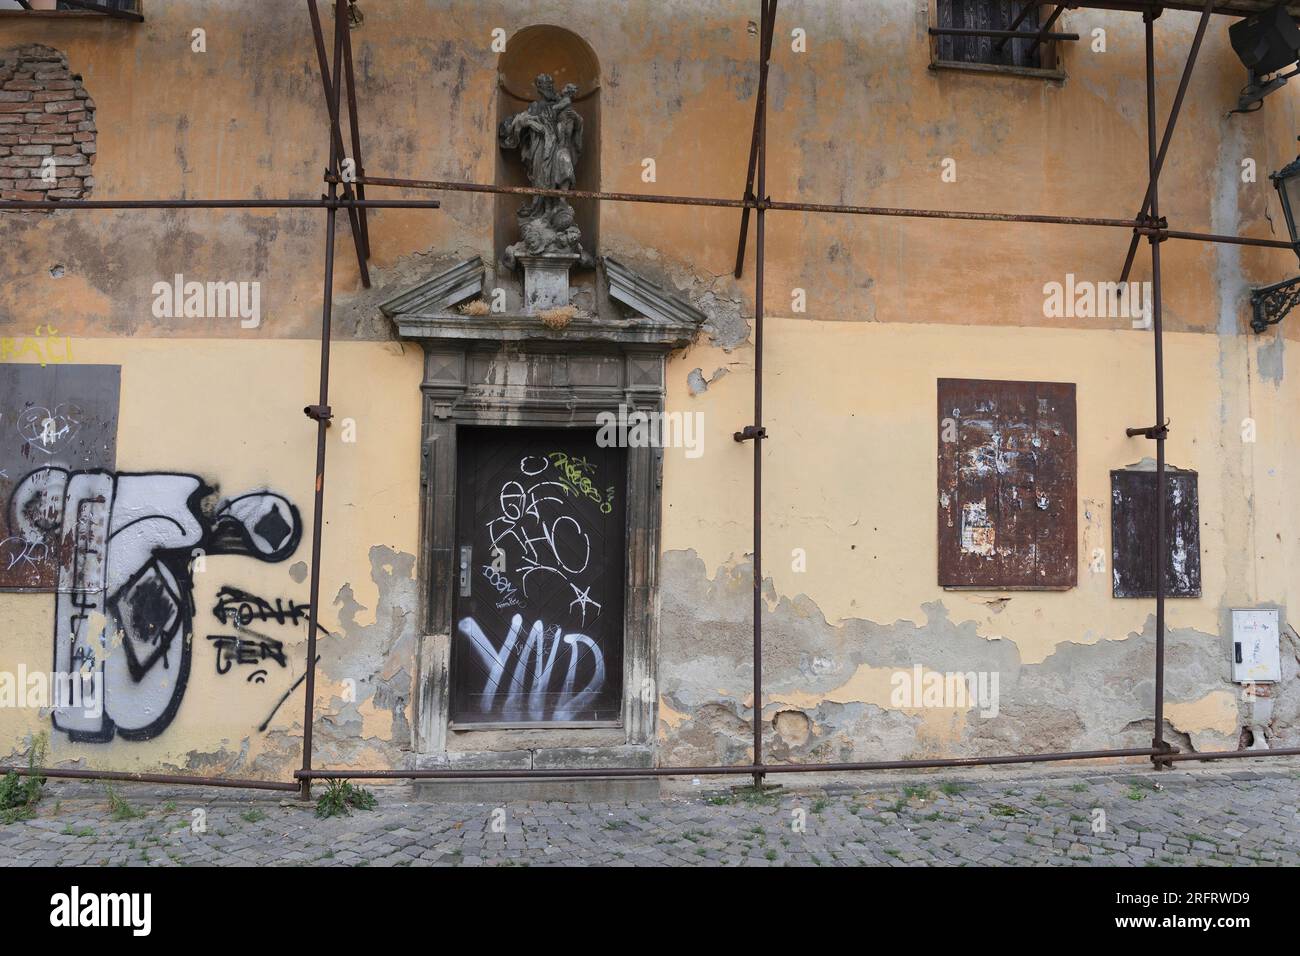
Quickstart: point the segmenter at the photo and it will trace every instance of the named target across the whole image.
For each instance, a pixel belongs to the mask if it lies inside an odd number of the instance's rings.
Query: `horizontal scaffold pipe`
[[[785,773],[829,773],[880,770],[958,767],[1129,757],[1149,757],[1157,752],[1151,748],[1122,749],[960,758],[942,758],[844,763],[789,764],[681,767],[531,769],[467,770],[316,770],[295,772],[299,779],[482,779],[627,777],[646,776],[710,776]]]

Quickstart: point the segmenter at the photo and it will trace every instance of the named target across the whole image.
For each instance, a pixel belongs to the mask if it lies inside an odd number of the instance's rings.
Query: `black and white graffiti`
[[[481,706],[488,711],[498,708],[511,719],[566,721],[580,715],[596,700],[605,684],[606,672],[603,652],[595,640],[581,633],[566,633],[558,626],[548,627],[540,620],[534,622],[524,642],[520,645],[524,617],[515,613],[503,644],[495,647],[473,618],[465,617],[457,626],[488,672],[481,694]],[[579,665],[585,658],[593,662],[583,669],[590,672],[581,687],[577,686]],[[558,687],[552,687],[558,661],[564,669],[564,677]]]
[[[260,675],[259,683],[265,682],[266,670],[259,665],[269,660],[283,668],[287,667],[283,642],[252,631],[246,631],[239,636],[219,635],[209,635],[207,640],[211,642],[216,650],[216,671],[220,676],[229,673],[234,665],[253,666],[257,669],[245,679],[251,682]]]
[[[153,738],[170,724],[183,698],[190,671],[194,612],[193,571],[195,559],[215,555],[242,555],[266,562],[282,562],[296,551],[304,531],[298,510],[286,497],[265,490],[209,503],[215,492],[197,476],[171,473],[118,473],[96,470],[74,471],[48,466],[29,473],[17,486],[8,505],[10,529],[28,541],[58,542],[58,577],[54,641],[54,670],[63,674],[81,670],[102,673],[105,706],[102,715],[91,716],[73,708],[54,708],[53,726],[77,741],[141,740]]]
[[[456,616],[456,720],[467,723],[597,721],[614,720],[619,716],[621,671],[622,512],[615,509],[615,492],[622,479],[615,454],[566,435],[532,433],[513,438],[516,447],[471,443],[461,464],[472,491],[462,499],[461,521],[467,530],[465,580],[471,587]]]
[[[297,625],[309,619],[310,605],[297,603],[291,599],[276,598],[274,603],[238,588],[227,585],[218,591],[216,604],[213,608],[213,614],[220,622],[245,627],[254,622],[273,622],[280,625],[290,624]]]
[[[584,622],[590,607],[597,614],[601,606],[589,595],[590,585],[579,588],[591,564],[591,541],[567,498],[575,493],[549,457],[527,456],[520,460],[519,471],[525,481],[509,480],[502,485],[498,497],[501,512],[487,523],[487,532],[493,551],[503,554],[507,567],[517,572],[523,596],[528,598],[530,577],[555,575],[573,590]]]

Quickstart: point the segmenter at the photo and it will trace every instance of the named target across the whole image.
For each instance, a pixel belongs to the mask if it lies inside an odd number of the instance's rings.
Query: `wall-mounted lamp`
[[[1300,67],[1287,72],[1281,72],[1296,63],[1300,53],[1300,27],[1288,12],[1288,0],[1282,0],[1270,8],[1260,11],[1232,25],[1229,29],[1230,43],[1249,73],[1248,85],[1241,92],[1236,112],[1252,112],[1261,107],[1263,98],[1285,84],[1288,79],[1300,73]]]
[[[1251,327],[1257,334],[1280,322],[1300,302],[1300,276],[1251,291],[1252,312]],[[1300,156],[1282,169],[1269,175],[1277,191],[1282,207],[1292,247],[1300,259],[1300,236],[1297,232],[1296,216],[1300,211]]]

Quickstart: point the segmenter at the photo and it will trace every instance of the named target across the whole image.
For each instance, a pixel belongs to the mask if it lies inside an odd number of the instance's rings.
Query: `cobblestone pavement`
[[[111,797],[103,784],[50,785],[35,819],[0,826],[0,865],[256,865],[416,866],[731,865],[995,865],[1012,864],[1118,866],[1205,865],[1295,865],[1300,863],[1300,764],[1271,762],[1268,766],[1181,769],[1163,773],[1084,769],[1035,775],[1000,773],[874,779],[862,784],[764,791],[685,789],[656,800],[593,803],[549,802],[455,803],[418,800],[410,787],[377,787],[378,807],[343,818],[317,819],[310,807],[263,794],[116,786]],[[192,823],[204,816],[202,833]]]

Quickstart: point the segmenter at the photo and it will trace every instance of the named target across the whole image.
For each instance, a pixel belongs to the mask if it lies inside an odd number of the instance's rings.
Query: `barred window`
[[[1055,70],[1057,55],[1054,41],[1044,40],[1036,45],[1032,39],[1004,38],[985,36],[939,35],[935,37],[935,58],[938,63],[977,64],[1028,69]],[[1035,4],[1027,0],[936,0],[937,25],[941,29],[1017,31],[1033,38],[1039,31],[1053,6],[1047,4]]]

